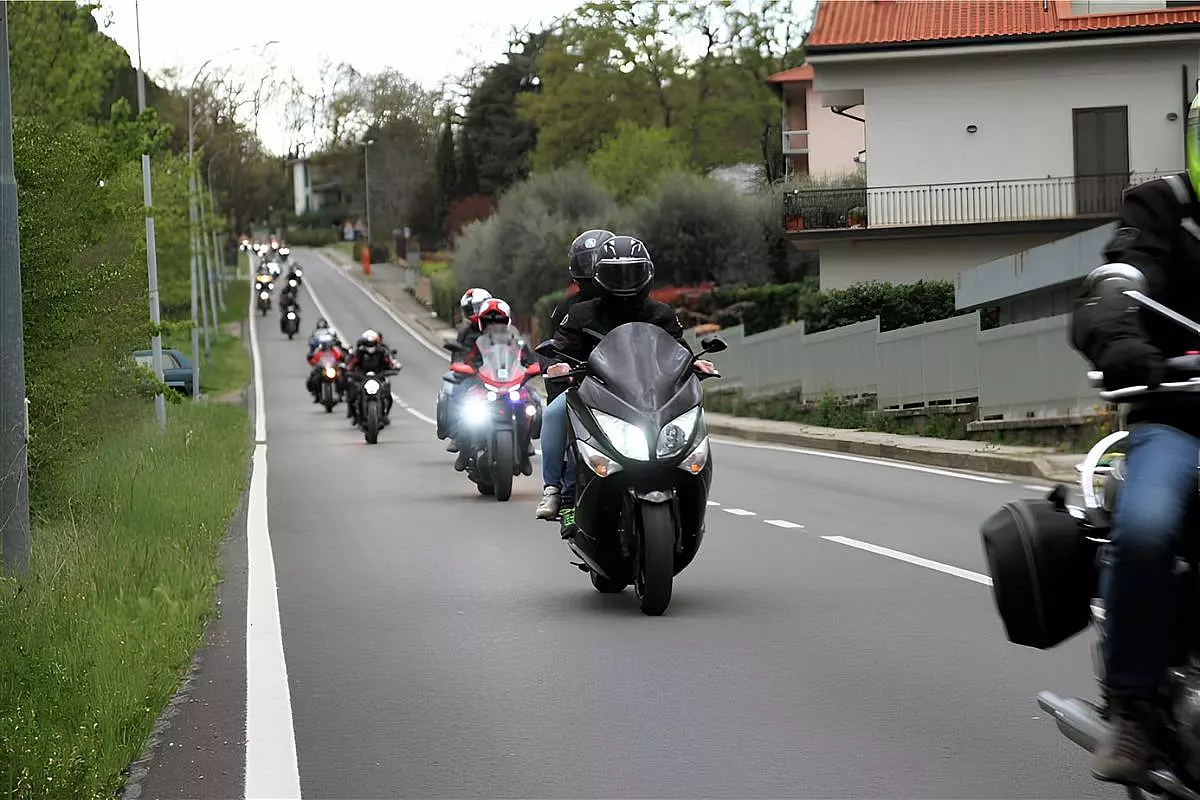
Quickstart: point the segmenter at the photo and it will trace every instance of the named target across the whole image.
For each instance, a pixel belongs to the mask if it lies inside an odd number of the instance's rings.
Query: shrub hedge
[[[341,240],[340,232],[333,228],[291,228],[286,231],[284,238],[290,244],[299,246],[318,247],[332,245]]]

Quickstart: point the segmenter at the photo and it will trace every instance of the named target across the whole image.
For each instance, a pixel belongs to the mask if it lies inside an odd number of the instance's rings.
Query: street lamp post
[[[224,281],[221,274],[225,271],[218,244],[218,236],[216,228],[215,203],[215,195],[212,174],[212,165],[220,153],[215,153],[210,157],[207,167],[207,178],[210,206],[209,210],[210,216],[211,247],[213,256],[213,262],[216,266],[217,272],[216,279],[218,300],[222,311],[226,310],[226,305],[224,289]]]
[[[368,139],[359,145],[363,147],[364,159],[365,203],[367,229],[367,245],[369,251],[373,236],[373,228],[371,222],[370,186],[369,179],[369,165],[368,148],[375,143],[375,139]]]

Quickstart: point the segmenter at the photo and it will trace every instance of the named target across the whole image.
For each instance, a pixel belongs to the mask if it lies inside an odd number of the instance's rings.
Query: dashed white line
[[[822,536],[825,540],[833,542],[943,573],[988,586],[992,585],[991,578],[985,575],[877,545],[841,536]]]
[[[707,501],[707,506],[713,507],[717,507],[721,506],[721,503],[710,500]]]
[[[896,461],[825,451],[779,445],[769,445],[722,438],[712,437],[713,441],[723,445],[745,448],[786,452],[880,466],[998,485],[1012,484],[1012,481],[963,472],[959,472]]]
[[[1038,492],[1047,492],[1053,487],[1049,485],[1040,485],[1024,484],[1022,488]]]
[[[787,520],[774,519],[772,520],[763,520],[766,524],[785,529],[802,529],[806,526],[800,524],[794,523]]]
[[[246,699],[245,798],[299,799],[301,795],[291,702],[281,628],[275,569],[269,530],[265,404],[260,352],[252,293],[250,311],[250,346],[253,363],[256,442],[253,457],[247,512],[247,550]]]
[[[723,508],[722,510],[732,515],[739,516],[756,516],[756,513],[745,509],[737,508]]]

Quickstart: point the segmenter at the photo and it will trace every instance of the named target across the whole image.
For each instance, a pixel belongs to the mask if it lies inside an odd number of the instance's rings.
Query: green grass
[[[250,289],[250,280],[233,280],[226,284],[226,309],[218,314],[217,336],[210,338],[211,355],[205,359],[203,352],[203,334],[201,340],[200,384],[202,393],[215,397],[245,388],[250,382],[251,365],[249,355],[239,336],[234,335],[226,328],[247,319],[247,300]],[[164,348],[180,350],[191,358],[191,333],[187,331],[164,335]]]
[[[0,578],[0,796],[15,798],[110,798],[122,782],[122,770],[138,756],[158,714],[176,691],[213,610],[213,589],[219,577],[217,548],[246,484],[249,443],[247,414],[239,406],[185,404],[169,407],[169,431],[161,435],[148,412],[142,424],[114,433],[71,471],[61,490],[59,510],[54,518],[34,521],[32,575],[19,592],[14,581]]]
[[[449,269],[450,265],[448,261],[422,261],[420,264],[420,270],[423,276],[429,277]]]
[[[329,246],[343,253],[346,258],[350,260],[354,260],[354,251],[355,241],[337,241],[339,242]]]

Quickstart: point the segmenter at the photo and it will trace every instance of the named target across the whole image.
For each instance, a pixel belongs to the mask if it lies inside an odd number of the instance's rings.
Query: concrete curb
[[[1054,482],[1074,482],[1074,477],[1055,470],[1041,457],[1025,457],[984,452],[968,453],[955,453],[901,445],[828,438],[800,433],[756,431],[708,419],[709,433],[748,441],[783,445],[919,464],[926,466],[983,473],[1039,478]]]

